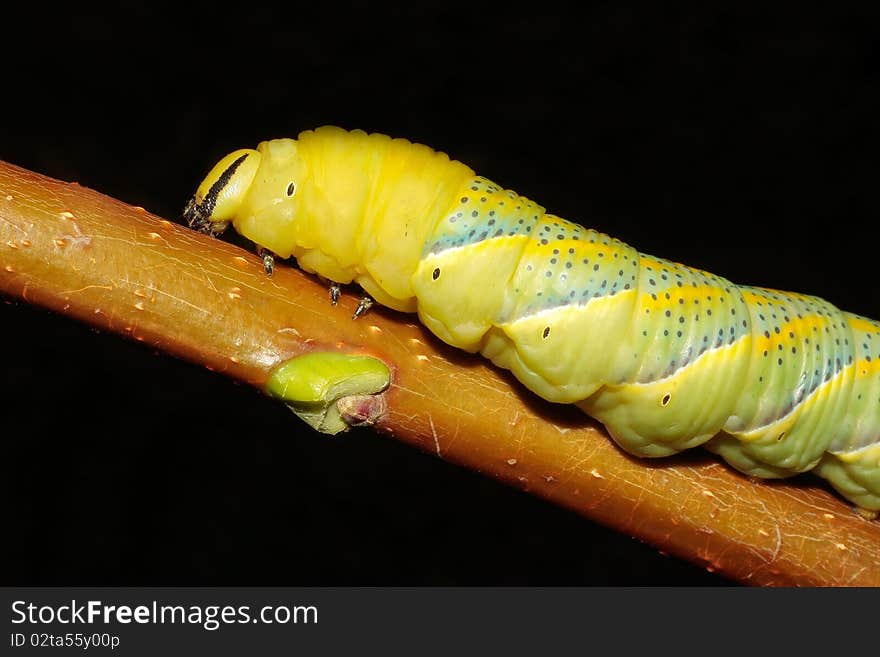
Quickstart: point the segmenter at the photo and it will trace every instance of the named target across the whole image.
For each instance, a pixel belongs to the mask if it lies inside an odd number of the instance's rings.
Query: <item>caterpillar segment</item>
[[[338,284],[356,282],[378,303],[403,312],[416,312],[426,328],[454,347],[486,356],[546,400],[574,404],[603,423],[620,447],[638,456],[660,457],[703,444],[749,476],[778,478],[813,469],[852,502],[868,510],[880,510],[880,323],[840,311],[822,298],[738,285],[716,275],[641,253],[618,240],[547,213],[543,207],[474,173],[469,167],[427,147],[382,135],[325,127],[290,138],[263,142],[254,150],[235,151],[212,168],[184,212],[192,227],[217,235],[228,223],[258,246],[284,258],[294,256],[302,268]]]

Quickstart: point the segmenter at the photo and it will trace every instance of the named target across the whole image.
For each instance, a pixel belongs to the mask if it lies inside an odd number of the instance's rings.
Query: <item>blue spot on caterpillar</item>
[[[326,127],[230,153],[211,170],[184,211],[191,227],[217,234],[229,223],[258,246],[282,257],[295,257],[303,269],[339,283],[356,282],[378,302],[398,310],[417,313],[426,327],[452,346],[485,355],[547,401],[573,403],[603,423],[620,447],[637,456],[660,457],[702,444],[741,471],[759,477],[787,477],[810,469],[829,481],[844,497],[867,510],[880,510],[880,323],[841,310],[817,297],[734,284],[719,276],[641,253],[618,240],[547,213],[543,207],[480,176],[465,165],[427,147],[383,135]]]

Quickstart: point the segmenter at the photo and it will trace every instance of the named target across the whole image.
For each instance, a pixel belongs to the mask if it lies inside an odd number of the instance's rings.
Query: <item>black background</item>
[[[493,180],[539,201],[557,214],[613,234],[646,252],[686,262],[742,282],[817,294],[850,311],[880,317],[876,287],[879,64],[879,16],[850,9],[831,15],[775,4],[772,13],[749,13],[734,1],[669,10],[661,3],[510,6],[497,12],[477,7],[316,3],[262,8],[253,4],[187,3],[167,5],[118,3],[112,11],[71,3],[4,12],[0,62],[0,158],[61,179],[72,180],[173,219],[209,167],[228,151],[328,123],[403,136],[445,151]],[[21,584],[719,584],[728,582],[537,499],[363,430],[334,440],[305,431],[285,409],[224,378],[19,302],[0,305],[2,364],[0,371],[0,520],[4,534],[0,581]]]

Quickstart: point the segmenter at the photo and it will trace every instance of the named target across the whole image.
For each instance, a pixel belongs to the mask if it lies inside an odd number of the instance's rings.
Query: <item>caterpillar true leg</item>
[[[353,315],[352,319],[356,320],[370,309],[373,306],[374,302],[368,295],[364,294],[360,300],[358,305]]]
[[[270,251],[258,245],[256,250],[258,257],[261,257],[264,269],[268,276],[272,276],[274,269],[274,265],[275,255]]]
[[[329,287],[330,296],[331,300],[331,305],[336,306],[338,302],[340,294],[340,288],[338,284],[332,283]]]

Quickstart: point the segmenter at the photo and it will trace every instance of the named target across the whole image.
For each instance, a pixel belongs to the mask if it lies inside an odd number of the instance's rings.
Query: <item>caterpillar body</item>
[[[207,175],[183,213],[192,227],[217,234],[231,222],[240,234],[279,257],[295,257],[303,269],[339,283],[356,282],[377,301],[398,311],[417,312],[424,326],[450,345],[486,356],[546,400],[574,404],[603,423],[616,442],[632,455],[660,457],[702,444],[748,475],[778,479],[813,469],[853,503],[868,510],[880,510],[880,322],[842,311],[818,297],[734,284],[716,275],[642,253],[618,240],[547,213],[543,207],[480,176],[465,165],[427,147],[383,135],[326,127],[228,154]]]

